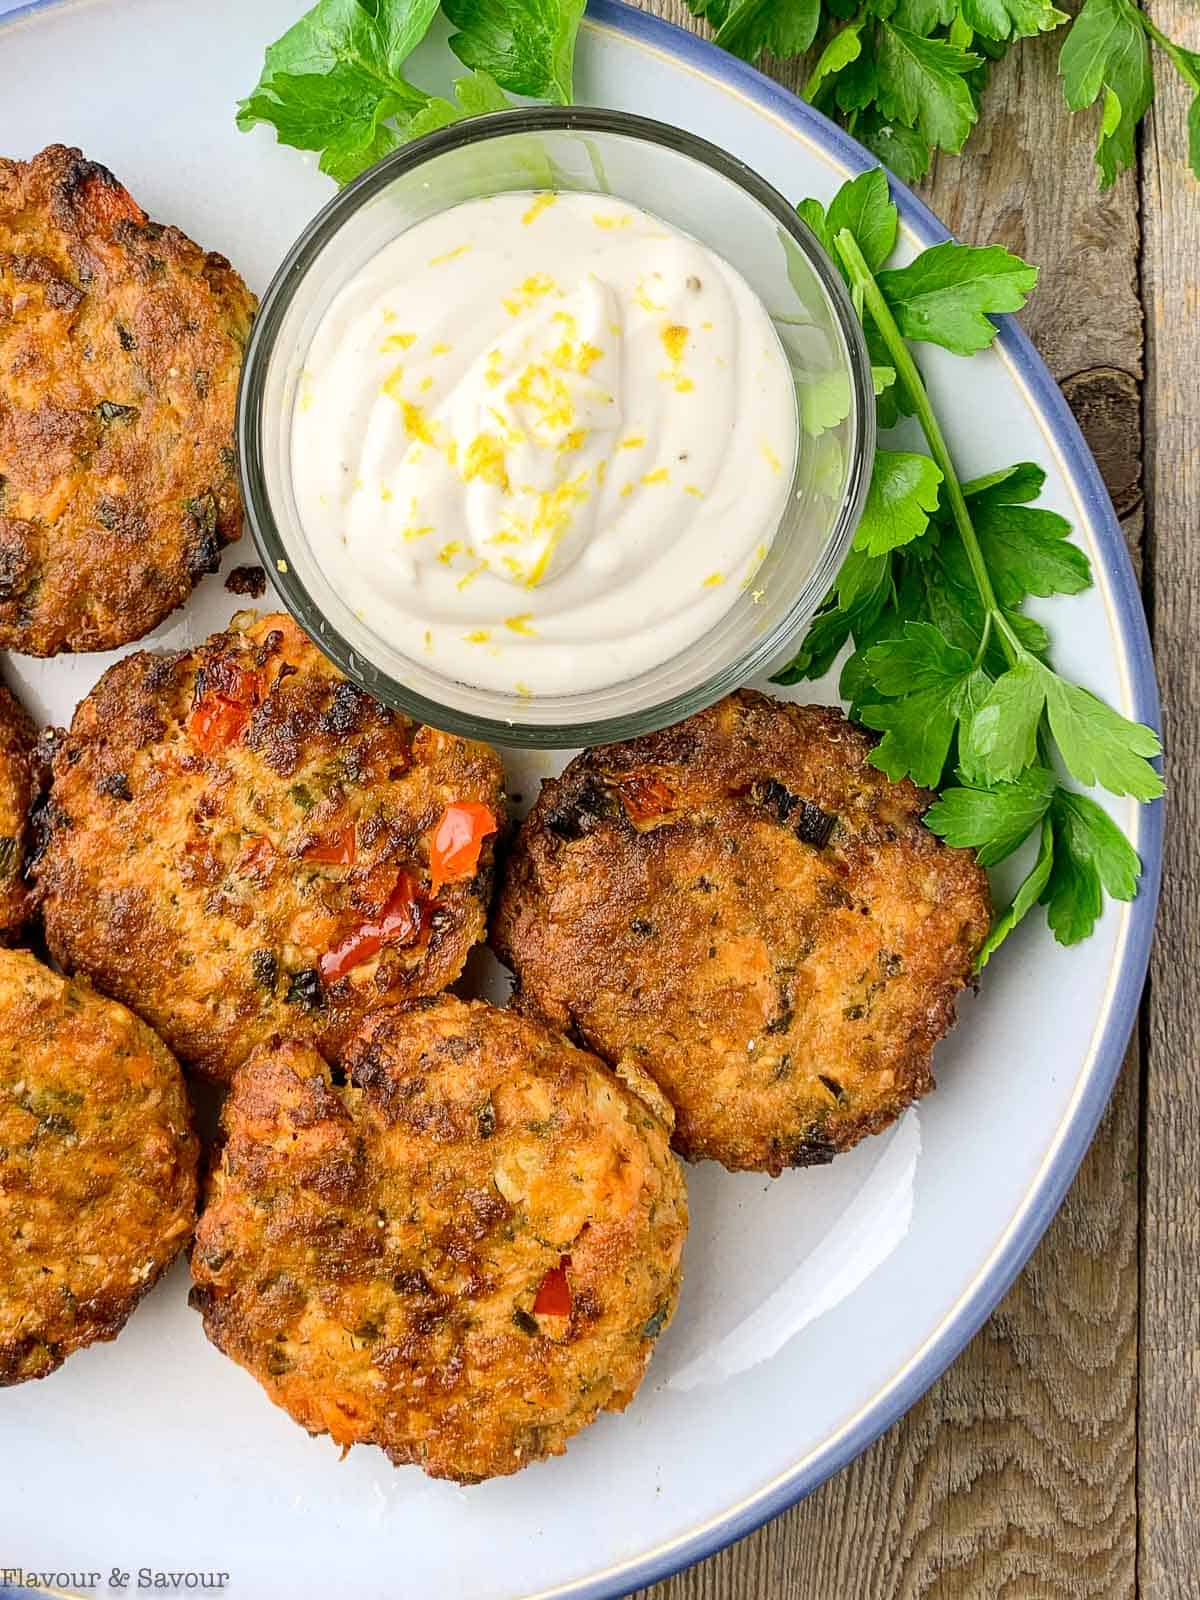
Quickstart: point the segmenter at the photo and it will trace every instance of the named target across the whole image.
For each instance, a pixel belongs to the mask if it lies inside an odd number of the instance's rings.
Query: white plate
[[[228,1572],[227,1593],[258,1599],[323,1593],[502,1600],[535,1593],[615,1596],[709,1553],[806,1493],[898,1416],[957,1352],[1007,1286],[1059,1203],[1104,1107],[1134,1017],[1146,961],[1160,862],[1160,810],[1115,801],[1111,809],[1141,849],[1147,873],[1133,908],[1110,906],[1091,941],[1064,952],[1035,918],[1011,940],[937,1058],[940,1092],[894,1130],[825,1168],[768,1180],[701,1167],[689,1173],[693,1215],[683,1301],[635,1405],[579,1436],[566,1457],[469,1491],[430,1482],[362,1447],[341,1464],[328,1440],[310,1440],[205,1341],[179,1267],[138,1312],[119,1341],[75,1355],[57,1375],[0,1396],[6,1482],[0,1521],[0,1561],[102,1574],[143,1567]],[[228,254],[260,292],[293,236],[332,192],[309,158],[234,129],[233,102],[254,83],[263,47],[303,10],[302,0],[60,0],[6,22],[0,35],[0,151],[26,157],[51,140],[77,144],[119,173],[148,211]],[[963,362],[925,346],[923,364],[965,477],[1029,457],[1048,468],[1047,502],[1070,517],[1097,570],[1087,595],[1033,607],[1052,627],[1059,666],[1137,718],[1158,721],[1153,673],[1137,589],[1104,490],[1057,389],[1022,334],[1008,325],[995,353]],[[586,22],[578,54],[580,99],[652,114],[698,131],[749,162],[790,197],[825,196],[871,161],[857,145],[765,78],[676,29],[604,0]],[[108,660],[89,656],[47,664],[11,657],[5,666],[36,713],[62,722]],[[214,577],[155,642],[172,646],[222,625],[237,604]],[[899,191],[908,250],[944,236],[931,214]],[[451,63],[441,43],[426,45],[412,75],[436,85]],[[512,786],[528,794],[540,765],[517,755]],[[249,545],[231,551],[226,564],[254,559]]]

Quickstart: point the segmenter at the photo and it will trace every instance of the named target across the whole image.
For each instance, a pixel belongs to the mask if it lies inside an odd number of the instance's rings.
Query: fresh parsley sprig
[[[453,28],[449,45],[470,72],[453,83],[453,101],[412,84],[405,71],[409,57],[430,29],[439,10],[438,0],[321,0],[266,51],[259,83],[238,106],[237,123],[243,132],[260,123],[274,127],[280,143],[320,153],[319,168],[342,185],[404,142],[473,115],[510,107],[508,92],[565,104],[571,102],[575,41],[586,0],[443,0],[441,8]]]
[[[962,483],[908,341],[930,341],[962,356],[987,347],[995,337],[994,313],[1019,309],[1036,279],[1036,270],[998,247],[974,248],[948,242],[928,249],[904,268],[886,270],[899,224],[882,169],[875,169],[845,185],[827,209],[809,199],[797,208],[841,264],[874,357],[883,357],[896,378],[880,397],[881,422],[889,426],[900,413],[916,418],[930,453],[879,448],[863,517],[849,555],[798,654],[776,681],[791,682],[823,675],[850,641],[839,687],[855,718],[882,736],[870,759],[889,776],[941,791],[926,823],[952,844],[975,848],[987,867],[1004,860],[1037,832],[1037,859],[1013,900],[1001,913],[978,962],[981,966],[1035,903],[1043,903],[1056,938],[1069,945],[1091,933],[1104,895],[1130,900],[1135,892],[1141,863],[1121,831],[1093,799],[1066,786],[1059,769],[1081,784],[1148,801],[1162,792],[1161,778],[1149,762],[1161,750],[1154,730],[1129,720],[1051,668],[1047,631],[1022,610],[1027,597],[1079,593],[1092,582],[1087,555],[1070,541],[1066,519],[1035,504],[1046,474],[1030,462]]]
[[[1074,111],[1102,103],[1096,157],[1103,188],[1135,160],[1135,131],[1153,99],[1155,46],[1195,93],[1188,124],[1190,165],[1200,178],[1200,55],[1169,39],[1131,0],[1087,0],[1074,20],[1048,0],[775,0],[687,0],[692,12],[711,23],[717,44],[752,62],[766,50],[784,58],[815,51],[804,95],[868,145],[897,176],[912,182],[926,174],[935,151],[960,152],[978,119],[991,65],[1019,40],[1067,27],[1059,61],[1066,103]],[[449,44],[470,72],[455,83],[453,101],[414,85],[403,69],[438,14],[438,0],[321,0],[267,50],[260,81],[237,109],[243,131],[263,122],[274,127],[280,142],[320,153],[320,168],[342,184],[403,142],[471,115],[508,106],[508,93],[566,104],[571,101],[575,42],[586,0],[442,0],[441,10],[453,28]]]
[[[869,146],[900,178],[912,182],[926,174],[934,151],[960,152],[977,120],[992,63],[1018,41],[1065,28],[1059,62],[1066,103],[1075,112],[1103,101],[1096,157],[1103,188],[1135,160],[1135,129],[1150,105],[1154,90],[1152,45],[1159,49],[1195,94],[1188,123],[1190,168],[1200,178],[1200,55],[1168,39],[1131,0],[1087,0],[1075,18],[1045,0],[846,0],[688,0],[691,11],[712,23],[717,43],[752,62],[766,50],[784,57],[816,48],[816,58],[804,89],[805,96]]]

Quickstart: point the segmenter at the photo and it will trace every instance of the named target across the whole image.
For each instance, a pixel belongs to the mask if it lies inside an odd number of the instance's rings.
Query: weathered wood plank
[[[803,1504],[733,1548],[642,1595],[641,1600],[955,1600],[965,1597],[1130,1597],[1135,1586],[1136,1504],[1138,1069],[1135,1051],[1070,1197],[1025,1272],[986,1327],[919,1405],[850,1468]],[[1086,128],[1068,121],[1055,79],[1056,48],[1045,42],[1017,51],[997,72],[985,118],[966,157],[941,161],[926,191],[930,203],[960,238],[1003,241],[1042,265],[1042,280],[1025,322],[1064,387],[1105,472],[1136,556],[1141,528],[1141,312],[1138,297],[1139,228],[1136,186],[1129,176],[1105,197],[1097,194]],[[683,0],[640,0],[645,8],[693,26]],[[777,74],[795,84],[795,68]]]
[[[1195,782],[1200,766],[1200,660],[1200,438],[1197,334],[1200,330],[1200,187],[1184,168],[1186,93],[1164,62],[1144,149],[1144,285],[1150,382],[1147,392],[1147,485],[1153,508],[1147,547],[1148,596],[1155,636],[1170,784],[1166,875],[1147,1006],[1148,1069],[1144,1092],[1139,1574],[1141,1594],[1161,1600],[1200,1595],[1200,1222],[1200,1077],[1196,1071],[1198,1014],[1194,974],[1200,953],[1200,798]],[[1167,35],[1200,52],[1200,19],[1191,0],[1153,0],[1146,8]]]

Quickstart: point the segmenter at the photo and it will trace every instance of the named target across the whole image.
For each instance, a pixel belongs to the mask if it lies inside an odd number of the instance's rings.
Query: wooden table
[[[845,1472],[756,1534],[687,1572],[642,1593],[639,1600],[1002,1600],[1139,1596],[1151,1600],[1200,1595],[1200,1054],[1193,1029],[1200,1025],[1200,425],[1200,187],[1184,168],[1186,93],[1165,66],[1142,139],[1140,167],[1101,196],[1092,167],[1093,118],[1067,116],[1056,80],[1057,40],[1024,42],[997,72],[967,155],[942,159],[922,191],[935,212],[966,242],[1000,241],[1043,267],[1040,285],[1023,321],[1064,391],[1101,466],[1141,578],[1157,654],[1170,785],[1167,866],[1157,941],[1139,1026],[1106,1117],[1061,1212],[999,1310],[926,1397]],[[1200,51],[1200,16],[1191,0],[1147,0],[1147,9],[1167,34]],[[682,0],[638,0],[643,8],[696,28]],[[776,76],[796,88],[796,68],[778,65]]]

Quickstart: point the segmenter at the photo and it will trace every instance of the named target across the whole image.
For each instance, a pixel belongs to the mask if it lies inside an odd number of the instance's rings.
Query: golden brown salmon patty
[[[677,1300],[687,1195],[666,1127],[649,1105],[599,1062],[541,1026],[504,1010],[445,997],[414,1008],[389,1007],[374,1014],[350,1042],[339,1074],[308,1046],[287,1040],[262,1046],[238,1072],[223,1114],[224,1150],[211,1179],[193,1253],[194,1296],[210,1339],[257,1378],[272,1399],[312,1433],[327,1433],[339,1444],[378,1443],[396,1464],[417,1463],[430,1475],[471,1483],[556,1453],[603,1409],[622,1410],[631,1400]]]
[[[28,917],[30,896],[23,874],[29,843],[29,820],[31,807],[40,787],[41,765],[37,752],[37,732],[23,709],[5,687],[0,683],[0,946],[14,941]]]
[[[655,1079],[676,1111],[675,1147],[689,1158],[778,1174],[786,1166],[820,1163],[884,1127],[933,1084],[930,1052],[953,1021],[954,1003],[990,924],[987,879],[968,852],[946,848],[920,822],[931,797],[907,782],[894,784],[867,761],[873,742],[834,709],[785,705],[746,690],[672,728],[627,743],[585,752],[544,787],[512,850],[494,924],[494,942],[519,979],[521,1004],[580,1037],[608,1061],[629,1058]]]
[[[222,548],[240,534],[241,514],[234,449],[235,396],[255,299],[223,256],[204,252],[177,229],[153,223],[109,171],[56,144],[26,163],[0,159],[0,647],[40,655],[113,648],[143,635],[186,600],[199,577],[218,568]]]
[[[115,1337],[139,1302],[177,1255],[191,1234],[196,1202],[197,1143],[192,1133],[187,1096],[179,1066],[151,1029],[122,1006],[95,993],[86,983],[60,978],[25,951],[0,951],[0,1385],[46,1376],[78,1348]]]
[[[492,839],[503,818],[503,774],[494,750],[413,723],[347,683],[289,617],[274,614],[174,655],[134,654],[113,665],[79,707],[54,759],[52,793],[44,813],[44,851],[35,868],[47,939],[56,960],[138,1010],[186,1062],[216,1079],[227,1079],[257,1042],[282,1030],[333,1053],[365,1013],[385,1001],[436,993],[459,977],[470,947],[483,936],[492,876]]]

